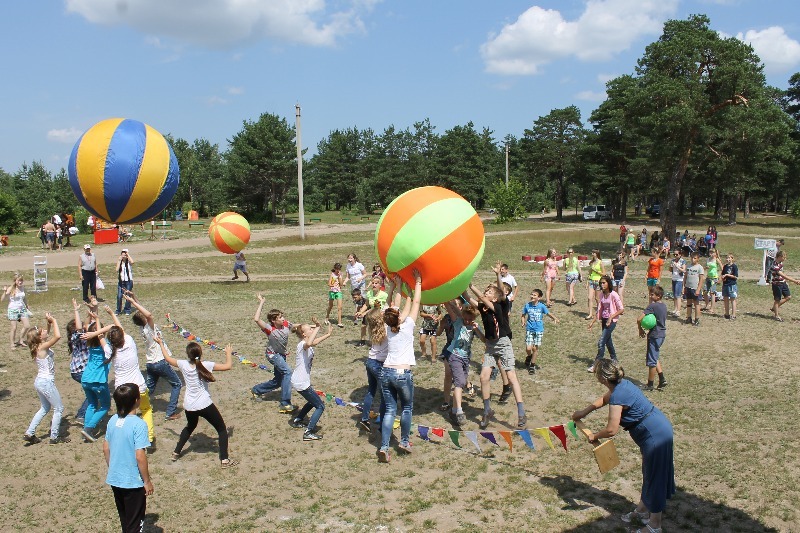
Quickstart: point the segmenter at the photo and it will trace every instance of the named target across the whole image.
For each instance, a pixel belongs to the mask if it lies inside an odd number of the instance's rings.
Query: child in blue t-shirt
[[[467,387],[472,345],[472,341],[476,335],[485,343],[485,337],[475,322],[476,317],[480,314],[476,308],[470,305],[466,305],[460,308],[452,301],[445,304],[448,315],[452,321],[453,333],[453,338],[448,347],[449,355],[446,362],[449,366],[452,378],[453,392],[453,398],[450,417],[453,424],[459,427],[466,423],[466,417],[462,408],[462,402],[463,390]]]
[[[554,323],[558,323],[558,319],[551,313],[547,307],[539,301],[544,293],[539,289],[533,289],[530,295],[530,301],[525,304],[521,313],[523,324],[526,329],[526,348],[527,356],[525,362],[529,374],[533,375],[539,367],[536,364],[538,353],[538,349],[542,342],[544,330],[543,317],[546,314]]]
[[[113,395],[118,414],[113,415],[108,422],[103,449],[108,469],[106,483],[111,486],[123,531],[142,531],[144,522],[146,507],[146,497],[153,494],[154,488],[149,474],[146,449],[150,444],[148,437],[148,426],[144,421],[136,416],[127,416],[138,408],[140,403],[139,385],[126,383],[118,386]]]

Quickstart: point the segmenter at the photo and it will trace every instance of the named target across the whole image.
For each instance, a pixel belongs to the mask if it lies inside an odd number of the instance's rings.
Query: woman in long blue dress
[[[621,428],[629,432],[631,437],[641,450],[643,480],[640,501],[634,510],[621,517],[623,521],[630,522],[634,519],[641,521],[646,527],[643,531],[647,533],[661,533],[662,514],[667,501],[675,492],[673,453],[673,430],[671,424],[664,414],[647,399],[638,387],[628,380],[624,379],[624,369],[615,362],[603,359],[595,368],[595,373],[599,382],[609,388],[608,392],[583,409],[573,413],[572,418],[576,421],[581,420],[591,412],[608,405],[609,409],[607,426],[596,433],[587,435],[590,442],[615,436]]]

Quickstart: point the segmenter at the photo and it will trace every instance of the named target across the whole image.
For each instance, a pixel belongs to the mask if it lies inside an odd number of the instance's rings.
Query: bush
[[[791,204],[790,209],[790,214],[794,217],[800,217],[800,199],[797,199]]]
[[[0,233],[5,234],[13,234],[23,231],[24,227],[24,217],[22,209],[20,205],[14,197],[8,193],[0,192]]]
[[[516,219],[525,217],[527,213],[526,204],[527,189],[516,179],[510,179],[507,188],[504,182],[498,181],[494,188],[489,195],[489,199],[490,205],[497,211],[497,217],[494,222],[500,224]]]
[[[80,233],[86,233],[89,231],[87,225],[87,221],[90,214],[84,207],[80,206],[75,209],[74,218],[75,227],[77,227]]]
[[[188,219],[189,213],[193,209],[192,204],[192,202],[183,202],[181,210],[185,219]]]

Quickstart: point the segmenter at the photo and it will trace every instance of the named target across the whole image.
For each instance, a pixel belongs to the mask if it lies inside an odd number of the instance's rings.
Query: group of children
[[[109,368],[113,365],[115,379],[113,396],[117,410],[105,426],[104,455],[109,468],[106,481],[112,488],[123,531],[142,530],[147,497],[154,489],[148,472],[147,453],[155,451],[156,441],[150,397],[160,377],[165,377],[173,387],[164,421],[177,420],[180,416],[176,410],[182,382],[170,367],[179,368],[186,386],[183,406],[187,421],[172,455],[172,461],[179,459],[200,418],[207,420],[217,431],[219,439],[219,455],[222,468],[234,467],[238,462],[228,457],[228,434],[224,421],[210,397],[208,384],[216,379],[212,373],[232,369],[232,349],[230,345],[225,348],[226,361],[220,364],[203,360],[202,346],[195,342],[188,343],[186,350],[187,359],[175,359],[165,344],[150,312],[145,309],[132,292],[126,291],[124,296],[137,310],[131,318],[138,327],[147,351],[147,380],[140,370],[136,340],[127,333],[110,307],[104,307],[113,324],[102,325],[96,301],[91,302],[85,320],[81,316],[81,306],[73,299],[74,317],[67,325],[71,375],[82,387],[86,398],[75,417],[84,424],[81,433],[85,442],[95,442],[102,431],[100,424],[109,411],[112,396],[108,382]],[[64,407],[55,382],[55,363],[53,347],[62,337],[57,320],[46,312],[47,327],[42,330],[37,327],[29,328],[25,335],[26,344],[38,369],[33,385],[41,402],[22,439],[30,446],[41,442],[35,431],[49,411],[53,411],[48,444],[56,445],[70,442],[70,438],[59,434]],[[140,410],[141,418],[127,416]]]

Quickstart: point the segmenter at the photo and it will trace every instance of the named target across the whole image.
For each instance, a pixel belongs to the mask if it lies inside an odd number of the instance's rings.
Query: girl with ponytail
[[[83,336],[87,339],[104,335],[106,341],[103,346],[106,357],[113,362],[115,381],[114,388],[126,383],[134,384],[139,387],[140,395],[140,410],[142,418],[148,426],[148,437],[150,442],[149,453],[155,450],[155,441],[152,406],[149,399],[149,395],[143,375],[139,367],[138,349],[132,337],[125,332],[117,316],[109,306],[105,304],[104,308],[115,324],[108,325],[93,332],[89,332]],[[85,433],[86,440],[91,440]],[[90,437],[95,435],[89,431]]]
[[[211,424],[218,433],[219,443],[219,456],[222,468],[228,468],[237,465],[239,461],[228,458],[228,435],[225,423],[218,409],[212,401],[207,384],[216,381],[213,371],[229,371],[232,367],[232,348],[230,344],[225,347],[226,362],[222,363],[202,360],[203,351],[201,345],[195,342],[190,342],[186,348],[187,360],[179,360],[174,358],[163,342],[159,331],[154,338],[161,348],[163,357],[170,365],[179,369],[183,376],[186,386],[183,406],[186,416],[186,425],[182,431],[172,455],[172,460],[176,461],[180,458],[183,448],[196,428],[201,417]]]

